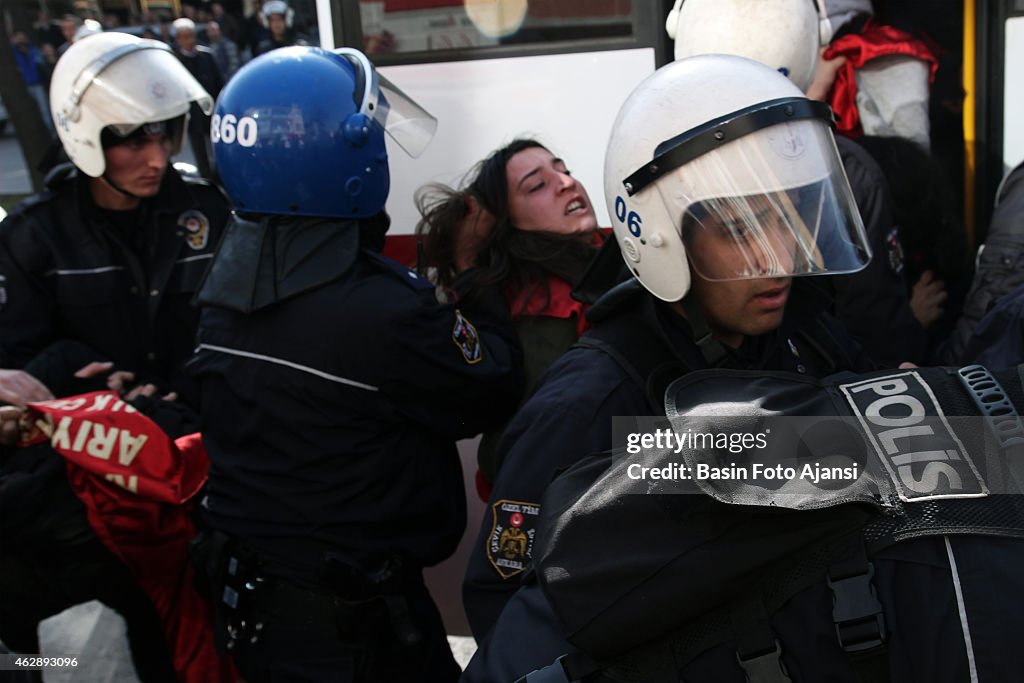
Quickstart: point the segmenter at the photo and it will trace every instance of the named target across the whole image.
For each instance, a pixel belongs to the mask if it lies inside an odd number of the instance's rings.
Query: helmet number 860
[[[231,114],[214,115],[211,120],[211,139],[213,143],[231,144],[236,143],[243,147],[250,147],[256,144],[258,129],[257,122],[252,117],[244,116],[240,119]]]

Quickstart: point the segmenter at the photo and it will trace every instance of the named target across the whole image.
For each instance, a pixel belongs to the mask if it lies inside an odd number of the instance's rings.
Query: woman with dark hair
[[[436,184],[419,189],[416,200],[422,218],[416,229],[421,241],[420,271],[432,277],[441,290],[464,299],[480,296],[496,287],[504,294],[522,343],[527,384],[523,394],[525,399],[547,367],[573,344],[586,327],[584,306],[569,295],[601,244],[594,208],[584,187],[571,174],[565,163],[535,139],[516,139],[487,156],[470,173],[461,190]],[[478,455],[483,482],[477,476],[483,498],[497,469],[496,447],[504,428],[484,435]]]

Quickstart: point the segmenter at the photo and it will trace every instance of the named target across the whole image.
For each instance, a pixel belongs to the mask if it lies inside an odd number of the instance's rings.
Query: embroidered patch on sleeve
[[[467,363],[472,365],[482,361],[482,349],[477,331],[473,325],[463,317],[460,310],[456,310],[456,317],[452,332],[452,338],[454,342],[458,347]]]
[[[504,580],[523,572],[529,567],[532,556],[532,550],[536,533],[536,527],[541,506],[533,503],[499,500],[492,505],[492,529],[487,540],[487,556],[493,567]]]

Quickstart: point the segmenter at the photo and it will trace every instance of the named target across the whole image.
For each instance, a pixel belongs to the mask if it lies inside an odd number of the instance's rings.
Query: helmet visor
[[[437,119],[384,77],[378,74],[380,95],[375,118],[384,128],[390,137],[408,154],[414,158],[419,157],[426,148],[433,137],[437,127]]]
[[[413,158],[420,156],[432,139],[437,127],[437,119],[423,108],[377,71],[363,53],[351,48],[338,48],[335,53],[359,65],[363,76],[364,90],[360,111],[375,120],[402,149]]]
[[[171,119],[187,112],[191,102],[196,102],[207,115],[212,111],[213,99],[177,58],[169,50],[141,48],[126,54],[103,66],[101,70],[90,65],[76,81],[75,86],[81,93],[82,106],[87,106],[104,125],[117,126],[118,133],[124,136],[143,124]]]
[[[688,174],[692,196],[670,198],[686,206],[679,228],[692,268],[702,278],[716,281],[858,272],[868,264],[871,255],[862,223],[830,133],[815,124],[797,123],[815,128],[817,146],[806,145],[800,150],[787,146],[796,138],[749,136],[731,143],[727,153],[703,155],[677,172]],[[711,182],[716,196],[708,196]]]

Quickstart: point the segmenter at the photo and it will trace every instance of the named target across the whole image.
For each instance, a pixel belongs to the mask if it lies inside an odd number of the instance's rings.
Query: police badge
[[[487,540],[486,550],[489,561],[503,579],[507,579],[524,571],[529,567],[536,531],[536,526],[539,516],[540,506],[536,504],[504,500],[499,500],[492,505],[492,528]]]
[[[191,249],[197,251],[205,249],[208,243],[209,235],[209,219],[201,212],[197,210],[188,210],[179,215],[177,221],[177,225],[185,230],[186,242]]]

